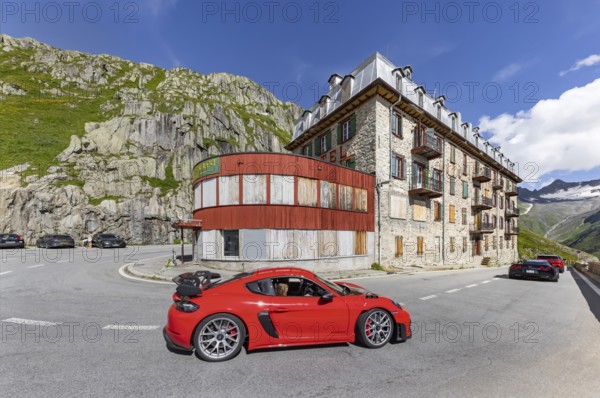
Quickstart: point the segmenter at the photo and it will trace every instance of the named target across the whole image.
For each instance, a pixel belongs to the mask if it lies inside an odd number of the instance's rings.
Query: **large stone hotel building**
[[[368,268],[375,262],[390,267],[421,265],[474,266],[489,263],[505,263],[517,259],[517,183],[522,182],[509,159],[483,139],[477,128],[462,120],[460,113],[446,108],[443,96],[433,98],[411,79],[411,67],[398,68],[377,52],[346,76],[332,75],[329,80],[330,90],[297,121],[292,140],[286,147],[293,155],[250,153],[228,155],[203,161],[196,166],[194,219],[202,220],[202,230],[197,233],[197,258],[238,269],[247,269],[288,262],[314,269],[347,269]]]

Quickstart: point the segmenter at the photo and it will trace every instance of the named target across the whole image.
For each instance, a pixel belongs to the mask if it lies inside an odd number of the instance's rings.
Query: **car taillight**
[[[192,302],[188,301],[181,300],[175,303],[175,308],[180,311],[184,312],[189,313],[193,312],[199,309],[198,305]]]
[[[521,269],[522,267],[523,266],[519,264],[515,264],[510,267],[516,269]]]

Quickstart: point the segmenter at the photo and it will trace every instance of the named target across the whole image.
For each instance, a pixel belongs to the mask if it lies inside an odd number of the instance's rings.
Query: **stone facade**
[[[470,267],[488,263],[506,264],[517,259],[517,236],[513,232],[517,218],[505,214],[507,207],[516,208],[516,197],[506,195],[507,183],[516,191],[516,184],[520,179],[500,161],[496,162],[492,149],[488,154],[489,143],[482,146],[476,129],[465,123],[464,135],[474,130],[475,144],[466,139],[460,140],[458,123],[451,130],[441,123],[441,112],[435,117],[430,112],[425,112],[403,97],[392,113],[401,121],[393,134],[390,125],[393,120],[390,113],[392,104],[399,96],[386,96],[393,89],[374,79],[370,85],[364,84],[362,91],[353,98],[342,93],[329,114],[322,114],[307,130],[301,120],[297,125],[294,141],[286,147],[297,153],[302,153],[302,147],[297,145],[301,140],[306,147],[326,131],[336,132],[349,118],[356,118],[356,134],[348,140],[339,142],[339,134],[333,134],[331,150],[318,156],[323,160],[339,163],[376,176],[377,188],[375,198],[375,238],[373,242],[376,261],[385,266],[441,265],[455,267]],[[432,134],[439,140],[439,150],[433,155],[428,147],[421,155],[416,144],[415,131]],[[351,75],[361,73],[367,62],[381,62],[381,56],[377,55],[374,61],[368,60]],[[474,178],[476,167],[479,175],[489,169],[489,182],[483,177]],[[449,115],[442,98],[438,104]],[[332,85],[331,97],[340,89]],[[503,183],[494,183],[495,177]]]

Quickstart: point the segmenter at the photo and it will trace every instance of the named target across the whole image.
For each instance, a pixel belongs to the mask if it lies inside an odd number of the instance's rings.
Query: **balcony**
[[[417,178],[414,176],[412,177],[409,191],[409,195],[421,196],[425,196],[430,198],[434,198],[442,196],[443,189],[443,185],[441,180],[432,178]]]
[[[507,184],[505,191],[505,195],[508,197],[513,196],[517,196],[518,194],[517,188],[515,184]]]
[[[437,158],[441,156],[441,147],[440,140],[433,134],[428,132],[424,134],[418,134],[415,136],[415,140],[413,148],[411,154],[424,156],[425,158],[430,159]]]
[[[484,167],[480,166],[479,167],[475,166],[474,168],[473,177],[472,176],[473,181],[483,182],[487,182],[491,180],[492,175],[491,171],[488,167]]]
[[[487,198],[483,196],[479,196],[472,199],[472,208],[478,210],[484,210],[491,209],[493,206],[493,202],[491,198]]]
[[[520,210],[517,208],[506,208],[505,213],[505,217],[508,218],[515,217],[519,217],[520,215]]]
[[[499,178],[495,178],[492,182],[492,188],[495,190],[500,190],[504,187],[504,183],[503,179]]]
[[[473,234],[482,234],[493,233],[494,229],[493,224],[491,223],[480,222],[478,223],[470,224],[469,232]]]
[[[512,226],[505,229],[505,235],[507,236],[518,235],[519,233],[519,227]]]

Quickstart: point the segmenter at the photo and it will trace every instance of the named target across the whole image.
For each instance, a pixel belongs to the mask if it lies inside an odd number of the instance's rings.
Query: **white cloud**
[[[512,63],[497,72],[493,77],[493,80],[498,81],[504,81],[508,79],[518,73],[523,67],[523,65],[519,63]]]
[[[569,69],[565,71],[561,71],[559,74],[561,77],[572,71],[576,71],[584,67],[595,66],[593,65],[600,64],[600,54],[592,54],[586,58],[579,60],[577,60],[573,66]]]
[[[151,12],[154,17],[156,17],[170,8],[176,5],[179,0],[144,0],[145,4]]]
[[[540,177],[554,170],[578,171],[591,169],[600,165],[600,94],[600,78],[582,87],[575,87],[561,94],[560,98],[541,100],[529,110],[519,112],[514,115],[504,113],[494,118],[485,115],[479,120],[480,131],[489,133],[491,143],[502,147],[502,151],[513,161],[519,163],[519,175],[527,182],[537,182]]]

